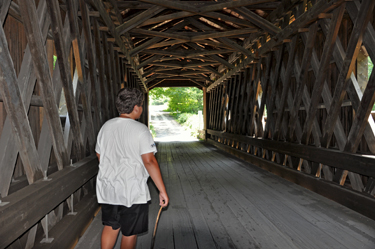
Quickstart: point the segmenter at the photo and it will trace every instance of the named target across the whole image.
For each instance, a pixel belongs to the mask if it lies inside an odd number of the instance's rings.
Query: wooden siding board
[[[76,164],[77,168],[71,167],[67,167],[51,175],[52,181],[39,181],[5,198],[4,201],[10,202],[9,204],[0,208],[0,225],[9,227],[6,229],[1,229],[0,234],[1,239],[0,243],[0,247],[4,247],[28,230],[31,226],[39,221],[47,213],[55,207],[86,182],[96,175],[98,168],[93,166],[99,164],[95,156],[87,158]],[[49,196],[51,198],[45,198],[45,196]],[[36,205],[30,205],[30,203],[34,203]]]
[[[47,117],[53,143],[54,152],[60,169],[61,169],[68,164],[67,152],[63,145],[63,135],[57,107],[52,88],[52,82],[45,51],[44,44],[40,29],[37,20],[37,15],[35,5],[28,2],[29,1],[22,0],[20,2],[20,10],[22,14],[23,21],[29,44],[35,68],[35,72],[42,95],[43,104],[46,108],[44,110]]]
[[[311,96],[311,102],[303,128],[303,135],[301,141],[304,144],[308,144],[313,125],[317,110],[317,106],[319,103],[324,82],[327,75],[326,72],[327,72],[326,68],[328,67],[333,49],[334,43],[336,39],[341,22],[345,9],[345,5],[343,4],[334,11],[334,15],[332,19],[331,19],[329,31],[325,39],[323,51],[316,80],[315,79],[313,92]]]
[[[264,133],[263,136],[265,138],[269,136],[270,126],[273,125],[273,112],[275,105],[275,101],[277,93],[277,85],[279,80],[284,49],[285,45],[281,45],[281,47],[278,52],[277,54],[276,63],[273,74],[273,78],[272,76],[272,72],[270,72],[271,74],[270,78],[272,78],[272,79],[269,90],[267,91],[270,91],[270,95],[267,99],[267,120]]]
[[[235,135],[211,130],[208,130],[208,133],[216,136],[234,140],[252,145],[280,153],[287,154],[300,158],[321,163],[335,167],[349,170],[361,174],[369,176],[375,176],[375,170],[371,166],[374,162],[374,157],[366,157],[354,154],[346,153],[336,150],[319,148],[305,145],[274,141],[266,139],[255,138],[248,136]]]
[[[10,118],[6,118],[4,124],[1,135],[0,142],[0,154],[1,156],[0,161],[0,165],[4,165],[1,170],[0,178],[1,186],[0,192],[3,197],[8,195],[9,186],[14,168],[18,151],[15,143],[11,143],[10,141],[14,141],[14,137],[11,124]],[[33,64],[29,46],[26,46],[25,52],[18,77],[18,84],[25,107],[29,107],[36,80],[33,69]],[[42,3],[38,7],[39,23],[44,25],[42,29],[44,39],[47,35],[47,33],[49,26],[49,18],[46,19],[47,15],[46,5]]]
[[[84,116],[87,121],[87,129],[89,141],[89,145],[92,151],[95,145],[96,137],[94,130],[94,125],[92,117],[91,106],[91,87],[88,83],[86,75],[85,68],[86,43],[84,37],[84,31],[80,32],[77,16],[78,2],[76,1],[67,0],[67,12],[71,26],[72,38],[73,38],[72,42],[74,54],[76,65],[76,69],[78,73],[79,79],[83,86],[80,97],[83,109]],[[86,144],[82,147],[84,148]]]
[[[98,98],[98,99],[102,99],[101,100],[102,105],[100,110],[103,114],[103,121],[105,121],[109,119],[108,106],[108,96],[105,85],[105,76],[104,59],[102,50],[100,33],[99,28],[98,21],[95,19],[93,19],[93,24],[95,45],[95,49],[98,62],[98,66],[100,90],[100,94]],[[128,84],[130,81],[129,76],[128,78]]]
[[[87,50],[89,69],[90,72],[89,75],[93,89],[95,89],[95,94],[93,94],[93,100],[92,102],[96,104],[96,109],[95,113],[98,117],[100,125],[103,123],[103,119],[101,109],[100,87],[97,76],[97,72],[96,55],[94,52],[95,50],[91,30],[91,24],[90,19],[88,15],[88,9],[86,4],[83,0],[79,0],[80,8],[82,15],[82,21],[83,31],[85,36],[85,40],[87,45]]]
[[[273,137],[274,140],[279,140],[280,136],[280,124],[282,121],[285,107],[287,99],[287,94],[289,93],[291,81],[291,78],[293,70],[294,59],[297,46],[298,35],[297,35],[292,38],[292,42],[290,43],[288,55],[288,61],[286,67],[286,71],[283,78],[284,78],[283,86],[279,104],[277,110],[277,115]]]
[[[61,30],[63,30],[63,26],[60,13],[60,9],[59,4],[57,0],[47,1],[47,4],[51,18],[51,26],[54,37],[56,53],[57,53],[57,61],[59,64],[59,68],[61,72],[61,77],[64,90],[65,99],[72,128],[72,132],[77,139],[74,140],[78,149],[78,153],[83,154],[80,156],[82,159],[83,155],[84,143],[83,138],[80,132],[80,124],[78,114],[77,107],[74,96],[71,75],[68,58],[68,54],[64,44],[63,38]]]
[[[43,173],[41,171],[41,167],[32,132],[27,116],[25,107],[17,81],[16,73],[14,69],[12,60],[8,48],[8,46],[3,28],[0,26],[0,47],[3,53],[0,53],[1,59],[1,76],[2,80],[0,89],[2,93],[5,107],[9,118],[11,122],[14,139],[11,143],[15,143],[20,153],[29,183],[31,183],[43,177]],[[3,186],[2,188],[7,188],[7,186]]]
[[[331,107],[328,113],[328,116],[324,125],[325,134],[323,134],[323,138],[322,143],[325,148],[328,145],[332,136],[334,125],[337,120],[341,107],[342,102],[346,93],[346,89],[349,82],[350,76],[354,69],[356,59],[363,39],[363,35],[367,27],[368,22],[373,14],[373,10],[375,5],[375,1],[367,1],[363,2],[359,11],[358,16],[354,24],[353,30],[349,40],[348,47],[346,51],[346,55],[341,68],[340,69],[339,76],[337,80],[334,93],[332,99]]]

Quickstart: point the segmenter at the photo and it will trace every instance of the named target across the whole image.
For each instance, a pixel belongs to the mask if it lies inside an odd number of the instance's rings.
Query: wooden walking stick
[[[152,239],[151,248],[152,249],[154,248],[155,237],[158,223],[161,213],[163,207],[160,207],[157,217],[155,225]]]

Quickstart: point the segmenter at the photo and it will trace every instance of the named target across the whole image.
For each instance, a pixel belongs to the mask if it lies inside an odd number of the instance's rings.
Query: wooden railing
[[[312,146],[269,140],[265,139],[233,134],[212,130],[207,130],[207,142],[235,156],[245,160],[257,166],[322,195],[350,208],[375,220],[375,214],[373,211],[375,208],[375,198],[364,190],[363,192],[356,191],[340,185],[334,181],[329,181],[316,176],[313,172],[309,173],[303,172],[296,166],[292,167],[286,164],[287,157],[293,157],[300,160],[306,160],[317,164],[330,166],[339,169],[345,170],[369,177],[375,177],[375,156],[347,153],[332,149],[319,148]],[[282,160],[278,162],[274,159],[277,153]],[[247,150],[251,146],[251,153]]]
[[[48,179],[38,181],[2,199],[2,203],[9,203],[0,207],[0,248],[4,248],[10,244],[42,219],[51,211],[64,201],[96,175],[98,171],[98,161],[95,155],[86,158],[74,164],[52,174],[48,176]],[[94,194],[90,194],[91,198],[87,200],[90,204],[88,208],[84,209],[82,213],[78,213],[72,227],[78,227],[87,225],[87,220],[81,222],[81,225],[77,219],[90,215],[92,216],[98,207]],[[79,234],[70,233],[77,237]],[[53,248],[52,243],[50,248]]]

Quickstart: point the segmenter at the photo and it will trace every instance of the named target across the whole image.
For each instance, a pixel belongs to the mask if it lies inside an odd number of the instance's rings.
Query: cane
[[[160,207],[157,217],[155,225],[152,239],[151,248],[152,249],[154,248],[155,237],[158,223],[161,213],[163,207]]]

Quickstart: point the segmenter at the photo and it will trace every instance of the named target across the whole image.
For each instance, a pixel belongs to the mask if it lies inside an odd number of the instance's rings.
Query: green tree
[[[168,107],[169,111],[173,112],[188,113],[196,113],[200,110],[203,110],[203,91],[197,88],[187,87],[181,88],[170,88],[166,90],[166,94],[169,98]]]
[[[165,103],[169,100],[166,94],[166,90],[169,88],[154,88],[149,92],[150,102],[153,105],[161,105]]]
[[[151,99],[152,99],[152,103],[156,103],[160,102],[165,99],[168,100],[168,110],[172,112],[187,113],[193,113],[197,114],[198,110],[203,110],[203,91],[197,88],[193,87],[177,87],[175,88],[155,88],[151,90],[149,94]]]

